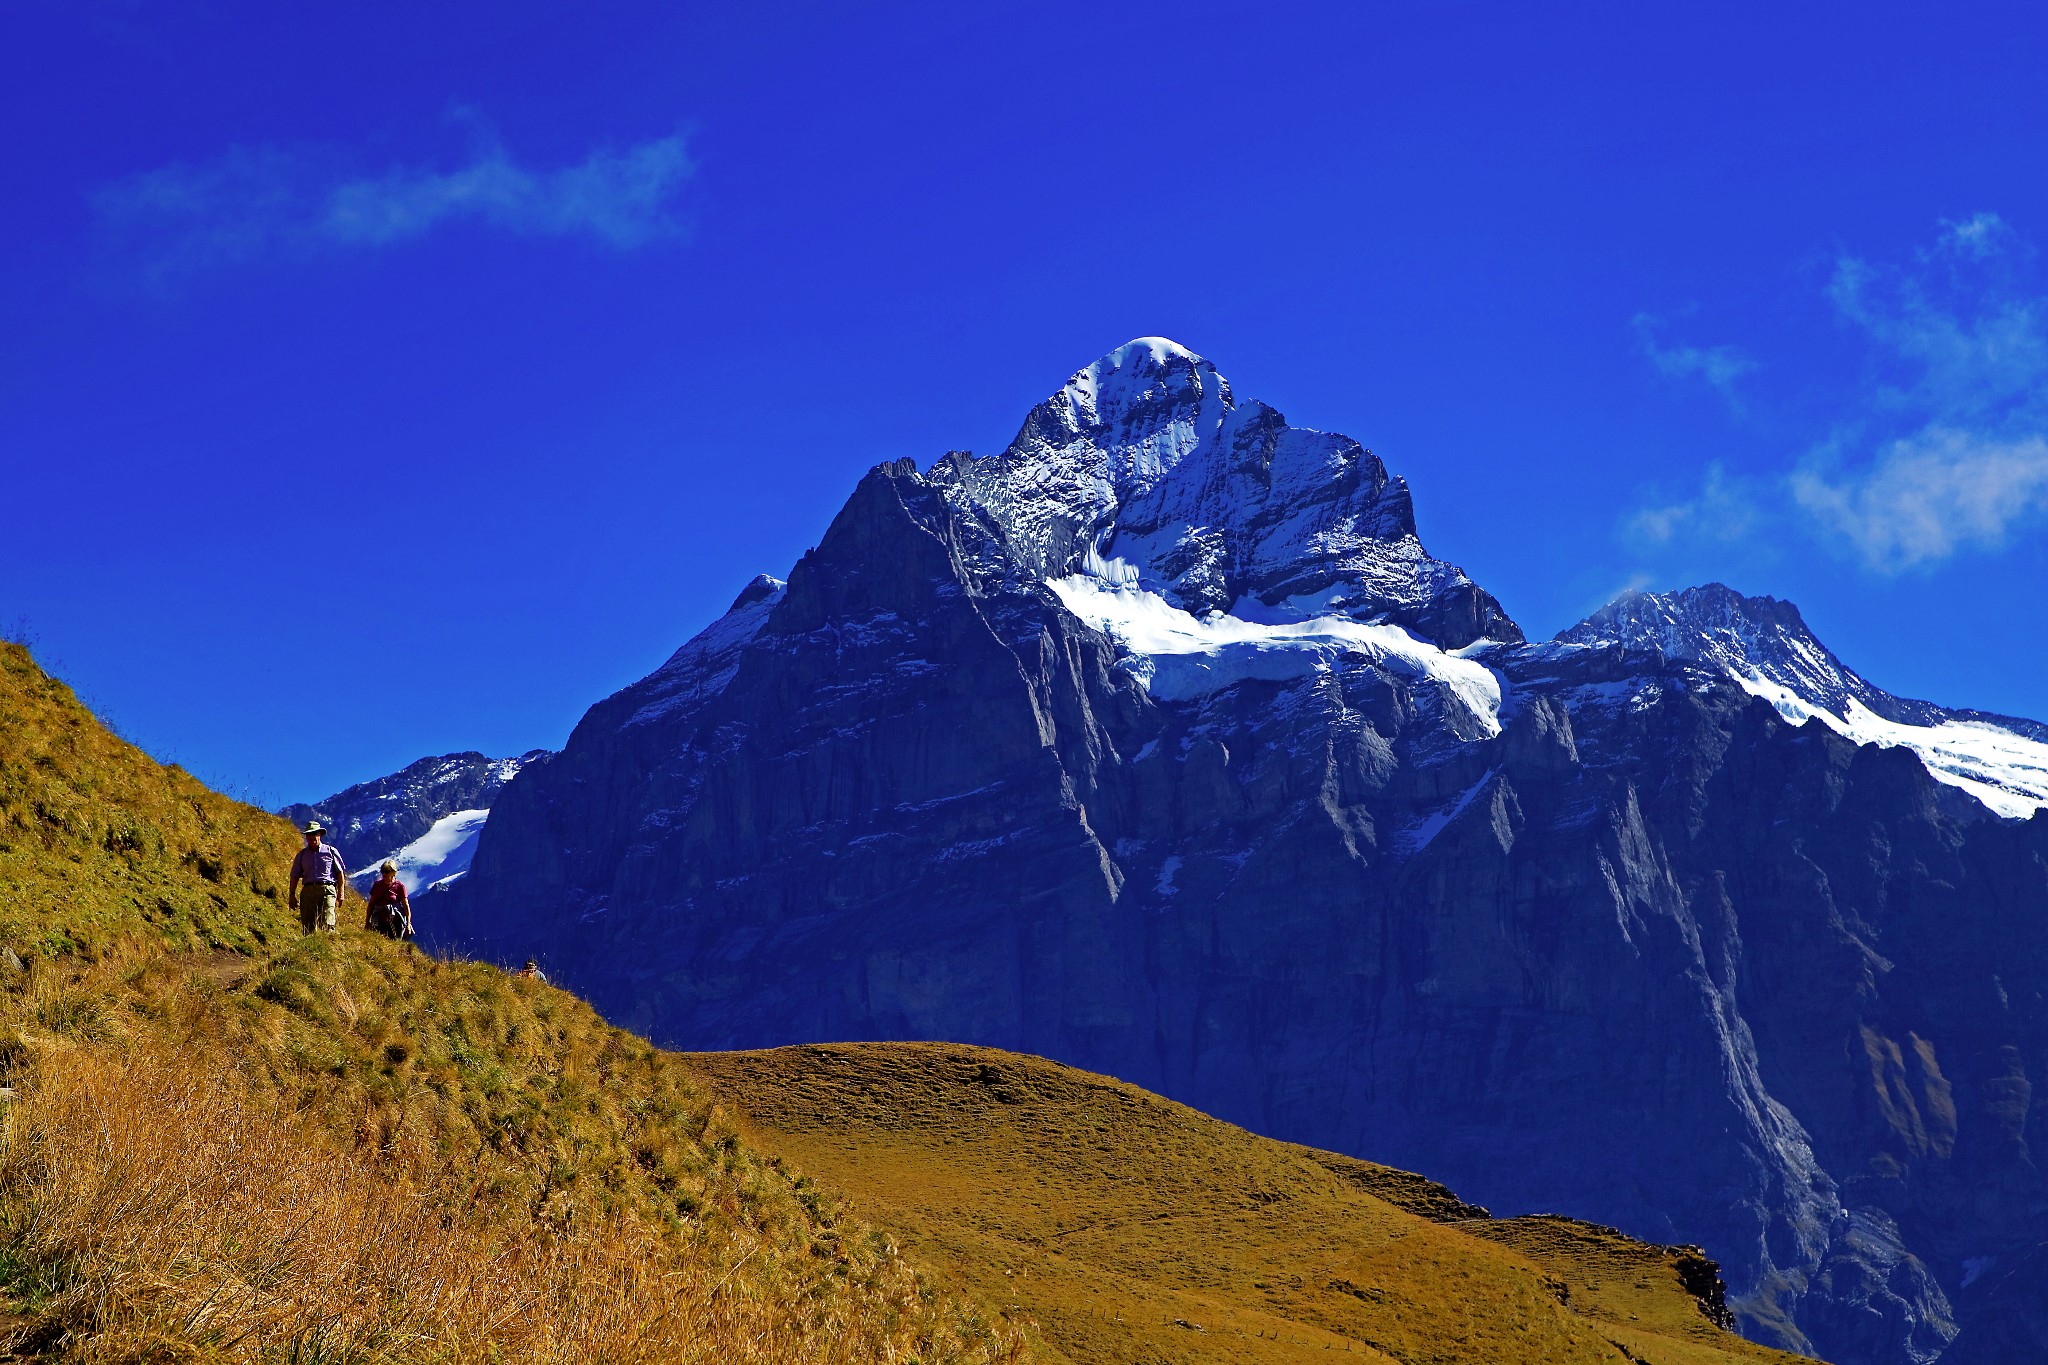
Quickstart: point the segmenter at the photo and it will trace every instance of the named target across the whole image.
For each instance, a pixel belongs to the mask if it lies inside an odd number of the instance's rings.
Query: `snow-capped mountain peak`
[[[1126,498],[1148,486],[1216,432],[1226,414],[1235,407],[1228,381],[1205,359],[1165,338],[1141,338],[1119,347],[1073,375],[1060,391],[1035,410],[1017,441],[1059,449],[1069,448],[1077,437],[1086,442],[1089,450],[1106,456],[1103,472],[1119,496]]]
[[[2048,1181],[2012,1153],[2019,1063],[2048,1049],[2040,926],[2048,817],[2002,822],[2048,801],[2048,733],[1894,699],[1844,667],[1788,605],[1715,588],[1621,601],[1553,642],[1530,645],[1461,572],[1421,549],[1406,487],[1357,441],[1295,427],[1180,348],[1145,340],[1056,382],[1002,454],[876,465],[783,583],[763,577],[656,672],[591,708],[560,755],[526,770],[497,796],[471,870],[420,917],[429,939],[499,960],[541,954],[616,1016],[690,1047],[749,1047],[823,1037],[948,1037],[993,1042],[1140,1080],[1322,1146],[1402,1143],[1517,1208],[1571,1207],[1613,1224],[1677,1230],[1726,1257],[1731,1303],[1787,1345],[1841,1361],[1928,1362],[1989,1292],[1950,1293],[1991,1258],[2017,1263],[2036,1248]]]
[[[947,456],[929,474],[953,502],[999,528],[1008,557],[1042,582],[1086,573],[1155,594],[1172,607],[1201,616],[1220,612],[1260,621],[1308,621],[1333,616],[1366,623],[1391,622],[1446,648],[1482,639],[1520,640],[1513,622],[1457,568],[1427,555],[1416,534],[1408,490],[1371,452],[1349,437],[1290,426],[1278,411],[1259,401],[1238,402],[1216,367],[1186,348],[1159,337],[1126,343],[1083,369],[1032,411],[1009,447],[995,457]]]

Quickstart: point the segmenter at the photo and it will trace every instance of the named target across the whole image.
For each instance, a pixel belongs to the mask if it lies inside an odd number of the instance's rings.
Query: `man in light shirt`
[[[290,869],[288,896],[299,909],[303,928],[308,935],[323,929],[333,933],[337,928],[337,912],[346,875],[345,865],[339,851],[324,844],[325,828],[315,821],[304,829],[305,846],[296,854]]]

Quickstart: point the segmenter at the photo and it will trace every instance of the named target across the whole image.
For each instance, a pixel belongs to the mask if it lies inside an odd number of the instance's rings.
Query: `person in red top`
[[[398,879],[395,862],[387,860],[381,864],[378,877],[369,890],[367,898],[366,928],[396,939],[410,939],[413,935],[409,898],[405,885]]]

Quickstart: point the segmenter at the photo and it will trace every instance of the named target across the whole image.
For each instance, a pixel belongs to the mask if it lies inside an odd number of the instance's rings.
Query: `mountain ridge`
[[[747,1138],[845,1190],[859,1207],[961,1283],[1015,1305],[1037,1324],[1049,1360],[1173,1359],[1191,1364],[1324,1359],[1329,1350],[1407,1361],[1591,1359],[1791,1360],[1727,1334],[1715,1270],[1694,1248],[1650,1248],[1611,1231],[1561,1218],[1497,1220],[1432,1181],[1355,1159],[1263,1139],[1115,1080],[1030,1057],[940,1042],[819,1045],[688,1057],[710,1086],[737,1105]],[[1424,1305],[1458,1300],[1470,1316],[1447,1336]]]
[[[1967,792],[1997,815],[2021,819],[2048,804],[2048,725],[2020,718],[1902,698],[1872,684],[1847,667],[1807,626],[1796,605],[1768,597],[1747,597],[1717,582],[1670,593],[1628,592],[1552,639],[1553,646],[1618,647],[1722,673],[1773,705],[1794,725],[1816,718],[1852,740],[1913,749],[1937,779]],[[2000,741],[1982,731],[2003,732],[2012,738]]]

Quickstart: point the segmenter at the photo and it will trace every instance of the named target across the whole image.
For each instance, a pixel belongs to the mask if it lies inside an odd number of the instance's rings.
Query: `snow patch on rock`
[[[2000,816],[2024,820],[2048,804],[2048,745],[1985,722],[1945,720],[1933,725],[1908,724],[1881,717],[1853,697],[1847,699],[1840,715],[1811,703],[1791,689],[1756,674],[1730,671],[1735,681],[1747,691],[1771,703],[1787,721],[1799,726],[1813,719],[1858,744],[1908,748],[1919,756],[1933,778],[1965,791]]]
[[[1305,620],[1260,622],[1220,613],[1197,617],[1142,588],[1077,573],[1046,584],[1071,614],[1113,638],[1129,652],[1124,666],[1157,700],[1176,701],[1199,697],[1247,680],[1286,681],[1320,674],[1345,661],[1359,659],[1430,682],[1467,714],[1486,738],[1500,734],[1501,681],[1489,667],[1419,640],[1399,626],[1363,623],[1338,616],[1321,616]]]

